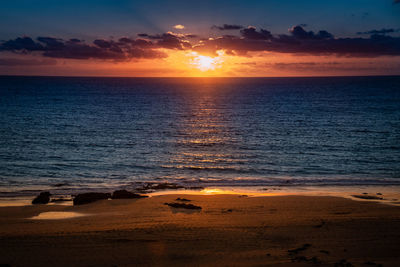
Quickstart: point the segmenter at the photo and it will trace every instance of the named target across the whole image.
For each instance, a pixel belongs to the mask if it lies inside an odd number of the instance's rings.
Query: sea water
[[[313,78],[113,78],[19,77],[2,76],[0,80],[0,195],[24,195],[47,189],[57,192],[71,192],[120,188],[130,189],[142,182],[169,182],[186,186],[264,186],[295,185],[308,186],[337,185],[400,185],[400,77],[335,77]]]

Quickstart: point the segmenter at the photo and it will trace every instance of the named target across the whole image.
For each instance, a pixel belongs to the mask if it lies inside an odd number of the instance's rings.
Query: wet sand
[[[133,200],[105,200],[81,206],[51,205],[22,206],[18,207],[0,207],[0,264],[12,266],[308,266],[313,265],[336,266],[400,266],[400,207],[381,204],[373,201],[361,201],[329,196],[286,196],[248,197],[240,195],[187,195],[179,194],[154,196],[150,198]],[[201,211],[170,207],[163,203],[175,202],[178,197],[192,200],[184,203],[202,207]],[[65,219],[50,219],[56,216]]]

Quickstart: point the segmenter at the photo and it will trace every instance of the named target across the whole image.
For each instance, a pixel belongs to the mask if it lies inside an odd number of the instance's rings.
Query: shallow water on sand
[[[28,219],[37,220],[51,220],[68,219],[80,217],[85,216],[89,216],[86,214],[75,212],[62,212],[58,211],[56,212],[43,212],[37,215],[30,218]]]

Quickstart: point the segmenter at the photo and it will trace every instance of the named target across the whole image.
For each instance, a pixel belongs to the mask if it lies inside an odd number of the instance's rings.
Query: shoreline
[[[284,196],[327,196],[338,197],[360,201],[376,202],[391,205],[400,206],[400,185],[384,185],[386,186],[366,185],[362,186],[356,185],[349,186],[344,186],[222,186],[208,187],[200,189],[189,189],[183,188],[175,189],[155,190],[152,192],[140,192],[150,197],[156,196],[180,194],[185,195],[245,195],[251,197]],[[30,206],[32,201],[37,195],[12,196],[0,196],[0,207],[21,206]],[[49,203],[46,205],[72,205],[72,201],[57,202]],[[61,194],[57,193],[52,196],[55,198],[63,197],[70,198],[77,194]],[[112,190],[89,191],[89,190],[85,192],[112,192]]]
[[[239,195],[220,194],[206,195],[165,194],[139,199],[102,200],[85,205],[73,206],[51,205],[36,205],[13,207],[0,207],[0,263],[12,266],[42,266],[46,265],[67,266],[170,266],[187,266],[194,263],[199,266],[305,266],[312,264],[327,266],[390,266],[398,266],[400,241],[400,208],[396,206],[384,205],[374,202],[356,201],[340,197],[322,196],[279,195],[254,197]],[[175,202],[190,203],[202,208],[198,210],[171,207],[164,204]]]

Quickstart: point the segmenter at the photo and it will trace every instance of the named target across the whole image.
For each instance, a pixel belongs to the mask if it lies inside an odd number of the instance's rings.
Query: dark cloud
[[[248,39],[257,40],[268,40],[272,39],[272,35],[271,32],[266,30],[262,29],[258,32],[255,27],[251,26],[250,26],[245,29],[241,30],[240,32],[244,38]]]
[[[17,66],[31,66],[50,65],[56,65],[57,63],[58,62],[54,59],[40,59],[42,60],[34,59],[29,59],[11,58],[1,58],[0,61],[0,66],[6,66],[10,67]]]
[[[379,30],[373,30],[362,32],[357,32],[358,35],[369,34],[384,34],[391,33],[400,32],[400,29],[384,29],[386,28]]]
[[[268,52],[287,53],[303,55],[333,55],[354,57],[400,56],[400,38],[382,34],[389,33],[394,29],[385,29],[366,32],[372,35],[367,38],[339,38],[324,30],[316,32],[304,30],[302,26],[298,25],[291,28],[288,34],[274,35],[266,29],[257,29],[252,26],[240,30],[240,36],[232,35],[224,35],[220,37],[204,39],[189,40],[189,38],[198,38],[194,35],[169,32],[160,34],[154,34],[140,33],[137,38],[122,37],[116,40],[112,39],[97,39],[90,43],[77,39],[70,39],[66,40],[52,37],[39,37],[35,40],[29,37],[20,37],[0,43],[0,51],[6,51],[21,54],[32,53],[54,58],[85,59],[95,59],[121,61],[128,61],[135,58],[164,58],[168,55],[160,49],[183,50],[192,50],[204,53],[215,55],[218,50],[224,50],[228,55],[243,56],[249,56],[249,52]]]
[[[187,41],[183,39],[189,38],[193,38],[197,37],[196,35],[188,34],[178,34],[170,32],[166,32],[168,33],[158,34],[152,35],[144,33],[138,34],[138,36],[143,37],[144,37],[151,40],[155,40],[155,45],[159,48],[173,49],[182,50],[189,49],[193,46]]]
[[[328,32],[324,30],[320,31],[316,34],[315,35],[313,31],[305,31],[302,26],[298,25],[293,27],[289,30],[291,34],[295,37],[299,39],[313,39],[317,40],[324,39],[330,39],[334,37],[333,35]]]
[[[98,59],[109,60],[126,61],[135,58],[159,58],[166,57],[166,54],[156,50],[157,47],[151,42],[146,40],[140,39],[133,40],[128,38],[122,38],[117,42],[112,40],[98,39],[94,40],[92,44],[85,43],[85,42],[78,39],[70,39],[66,41],[62,39],[50,37],[38,37],[36,43],[31,37],[20,37],[15,39],[4,42],[0,45],[0,51],[6,51],[18,53],[41,52],[46,57],[76,59]]]
[[[111,48],[113,46],[113,42],[111,41],[109,41],[101,39],[98,39],[93,41],[94,44],[101,48]]]
[[[17,39],[11,40],[5,42],[0,45],[0,51],[24,52],[35,51],[41,51],[45,48],[39,43],[34,42],[30,37],[18,37]]]
[[[240,30],[243,37],[247,39],[260,40],[269,40],[273,38],[272,34],[269,31],[262,29],[258,32],[255,27],[251,26],[248,27],[248,28]]]
[[[81,40],[74,38],[71,39],[70,38],[68,42],[73,43],[80,43],[81,41]]]
[[[400,0],[394,0],[394,2],[392,3],[396,4],[400,3]]]
[[[193,34],[185,34],[185,37],[188,38],[197,38],[200,36]]]
[[[224,24],[221,26],[214,25],[210,28],[220,30],[222,31],[227,30],[239,30],[243,28],[244,28],[244,27],[240,25],[230,24]]]
[[[355,57],[374,57],[387,55],[400,56],[400,38],[382,35],[373,35],[368,38],[336,38],[327,31],[320,31],[316,34],[311,31],[306,31],[300,26],[296,26],[290,29],[290,35],[264,36],[253,27],[249,28],[250,30],[244,33],[241,38],[232,36],[227,36],[203,41],[193,49],[202,52],[214,53],[218,50],[226,50],[230,54],[241,55],[245,55],[249,52],[260,51],[285,53],[319,55],[335,54],[340,56]]]

